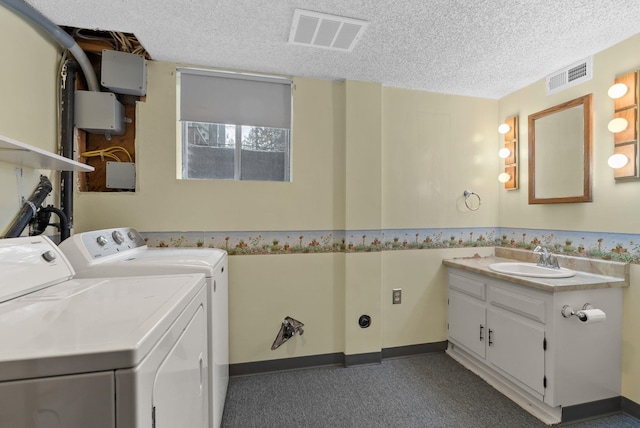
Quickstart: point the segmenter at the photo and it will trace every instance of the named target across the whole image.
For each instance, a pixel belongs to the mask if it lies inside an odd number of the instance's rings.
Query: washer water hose
[[[38,210],[36,218],[32,220],[32,228],[29,236],[35,236],[43,234],[48,226],[55,226],[60,232],[60,242],[61,242],[70,237],[70,229],[67,217],[62,210],[50,205],[43,207],[39,210]],[[51,212],[57,215],[59,219],[59,223],[50,223]]]
[[[22,207],[7,230],[3,238],[12,238],[20,236],[23,231],[36,215],[36,214],[42,203],[52,190],[52,185],[49,179],[45,175],[40,175],[40,182],[33,192],[29,199],[25,201]]]

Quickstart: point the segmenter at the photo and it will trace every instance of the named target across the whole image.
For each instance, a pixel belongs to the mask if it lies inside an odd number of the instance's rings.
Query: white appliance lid
[[[154,274],[170,274],[196,272],[203,273],[208,277],[212,276],[216,267],[227,255],[225,250],[210,248],[148,248],[137,231],[132,228],[117,228],[78,233],[61,243],[60,247],[80,277],[103,277]]]
[[[25,237],[0,239],[0,303],[68,279],[74,275],[74,271],[69,262],[57,248],[54,243],[45,236],[36,236],[34,237]]]
[[[76,278],[133,276],[160,275],[202,273],[208,278],[213,277],[218,263],[226,256],[224,252],[209,254],[212,250],[184,249],[146,249],[135,252],[128,257],[103,259],[76,267]]]
[[[205,279],[202,274],[82,280],[73,279],[0,304],[0,380],[20,379],[134,367],[143,359],[200,290],[204,287]]]
[[[222,250],[208,249],[176,249],[146,248],[145,250],[137,252],[129,257],[118,260],[117,268],[124,272],[133,269],[137,266],[146,267],[147,272],[150,266],[154,269],[159,269],[163,272],[171,271],[175,273],[176,268],[185,272],[193,272],[204,273],[207,277],[212,276],[217,264],[225,257],[226,253]]]

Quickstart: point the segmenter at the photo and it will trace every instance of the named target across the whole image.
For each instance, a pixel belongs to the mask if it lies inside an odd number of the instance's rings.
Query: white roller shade
[[[179,68],[180,90],[180,121],[186,121],[282,128],[290,129],[291,121],[291,79],[257,76],[233,73],[214,72],[206,70]]]

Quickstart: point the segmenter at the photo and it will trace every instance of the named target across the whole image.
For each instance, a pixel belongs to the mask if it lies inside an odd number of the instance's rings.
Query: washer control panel
[[[93,259],[98,259],[115,254],[120,254],[141,247],[145,247],[146,243],[140,234],[134,228],[118,228],[116,229],[106,229],[87,232],[75,235],[62,243],[61,246],[66,247],[73,245],[83,247],[85,255]]]

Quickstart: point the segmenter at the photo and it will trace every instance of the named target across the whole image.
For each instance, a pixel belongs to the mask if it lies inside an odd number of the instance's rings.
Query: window
[[[290,79],[233,73],[217,72],[198,69],[179,68],[179,116],[182,146],[182,179],[216,179],[282,181],[290,181],[291,90],[292,84]]]

